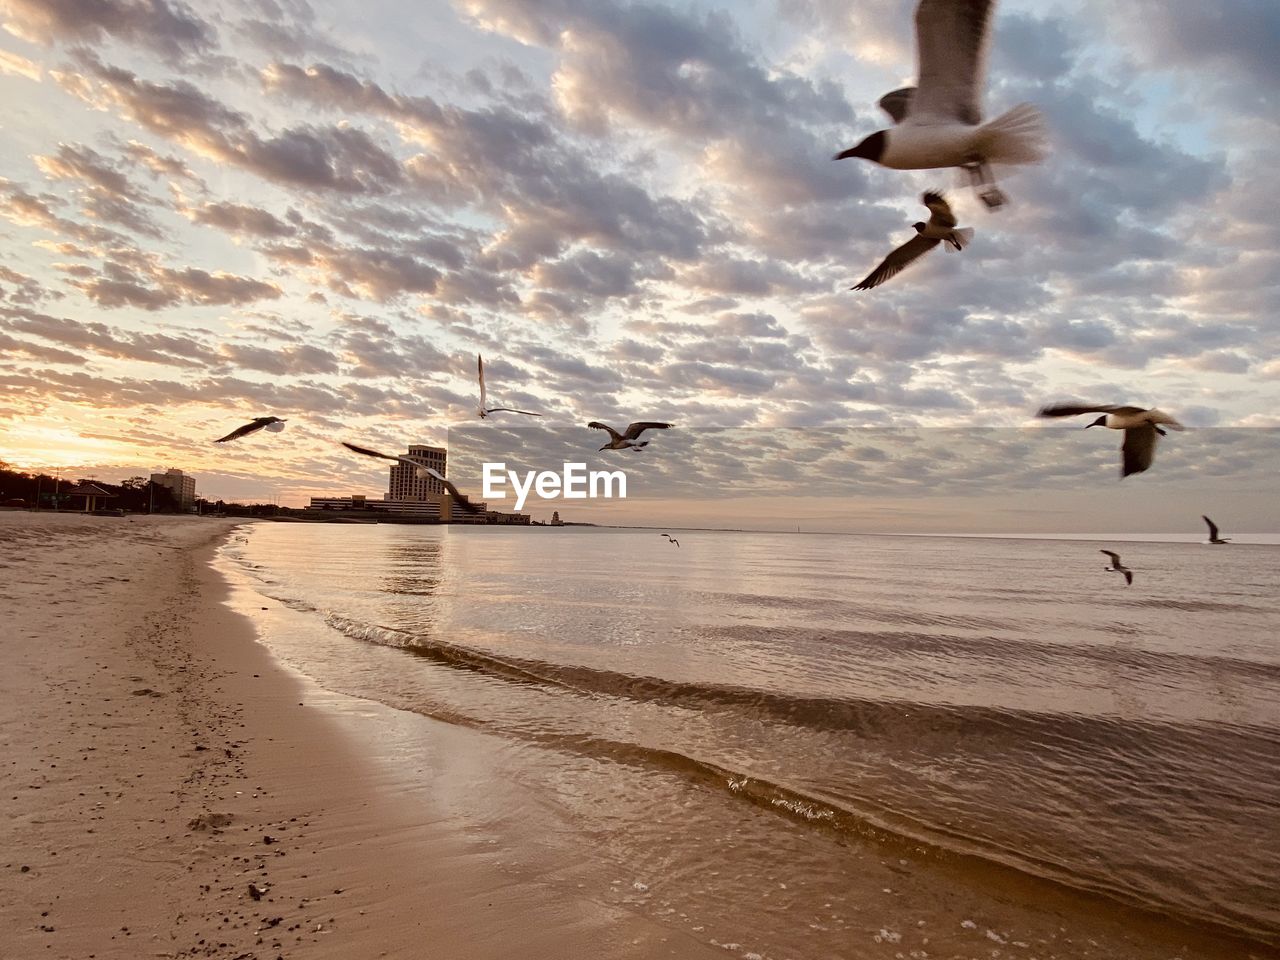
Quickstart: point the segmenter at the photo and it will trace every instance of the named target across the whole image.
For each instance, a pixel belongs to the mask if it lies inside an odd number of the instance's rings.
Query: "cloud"
[[[10,33],[34,43],[49,44],[55,42],[96,42],[107,36],[148,48],[170,63],[208,52],[217,44],[216,32],[187,5],[163,0],[4,0],[5,27]]]
[[[0,50],[0,73],[16,76],[21,76],[37,82],[42,79],[43,71],[39,64],[10,51]]]
[[[184,79],[165,84],[144,80],[128,70],[103,64],[90,54],[80,58],[87,74],[58,72],[54,77],[64,89],[99,107],[118,109],[152,133],[163,136],[210,159],[238,166],[275,183],[313,190],[328,190],[344,193],[383,192],[404,178],[399,162],[363,130],[347,125],[301,124],[266,137],[252,129],[248,115],[229,108]]]

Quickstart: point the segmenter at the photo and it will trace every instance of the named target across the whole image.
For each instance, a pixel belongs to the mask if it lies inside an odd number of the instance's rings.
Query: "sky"
[[[857,526],[868,498],[897,503],[902,489],[830,489],[782,437],[831,437],[824,464],[852,463],[873,433],[1000,428],[1014,446],[1065,443],[1031,434],[1084,425],[1035,420],[1040,405],[1070,398],[1161,407],[1195,430],[1165,440],[1155,469],[1124,484],[1139,490],[1225,476],[1203,444],[1241,428],[1280,428],[1280,229],[1270,175],[1280,164],[1280,7],[1269,1],[1002,2],[997,9],[986,99],[988,116],[1027,100],[1044,111],[1052,147],[1043,165],[1001,172],[1009,205],[989,214],[949,171],[899,172],[830,157],[885,124],[875,100],[914,78],[909,0],[660,3],[611,0],[368,0],[359,4],[276,0],[184,4],[167,0],[0,0],[0,461],[113,481],[173,465],[195,475],[202,496],[305,504],[307,496],[385,491],[386,470],[337,446],[338,438],[395,451],[496,424],[475,420],[475,354],[484,353],[491,401],[544,412],[547,430],[594,458],[600,437],[584,423],[658,419],[677,424],[643,455],[670,451],[669,499],[649,497],[650,516],[727,518],[751,510],[723,495],[719,477],[760,478],[759,497],[793,497],[791,512]],[[943,187],[977,237],[961,255],[937,251],[874,292],[848,291],[922,218],[921,191]],[[1063,484],[1115,488],[1116,436],[1074,430],[1060,460],[1078,471]],[[994,515],[971,500],[944,508],[961,477],[939,470],[929,510],[977,527]],[[801,511],[796,486],[773,493],[774,472],[799,470],[811,493],[844,499],[842,521],[821,503]],[[288,428],[220,446],[210,442],[250,417],[285,416]],[[1263,527],[1275,519],[1264,489],[1239,503]],[[717,459],[689,458],[691,444],[716,436]],[[460,448],[450,476],[469,488]],[[1096,529],[1076,506],[1062,521]],[[1182,466],[1157,475],[1178,443]],[[499,425],[484,444],[523,435]],[[509,460],[530,454],[513,438]]]

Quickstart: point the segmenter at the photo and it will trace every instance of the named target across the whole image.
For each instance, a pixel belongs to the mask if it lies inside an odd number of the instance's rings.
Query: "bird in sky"
[[[1133,406],[1069,404],[1046,405],[1037,414],[1041,417],[1056,418],[1096,412],[1104,414],[1086,425],[1086,429],[1097,425],[1125,431],[1122,446],[1121,478],[1147,470],[1153,462],[1158,435],[1167,436],[1160,424],[1175,430],[1184,430],[1184,426],[1171,416],[1157,409],[1146,409]]]
[[[638,441],[639,436],[647,429],[669,429],[673,424],[661,422],[634,422],[629,425],[624,433],[620,433],[604,423],[597,421],[592,421],[586,425],[590,428],[604,430],[608,432],[611,438],[610,442],[600,447],[600,451],[607,449],[629,449],[637,451],[648,445],[650,441]]]
[[[927,191],[922,196],[922,202],[932,211],[929,222],[917,222],[912,225],[917,235],[891,252],[871,273],[852,289],[865,290],[879,286],[945,240],[948,249],[960,251],[971,241],[974,231],[970,228],[957,228],[957,220],[943,195],[935,191]]]
[[[273,416],[257,417],[252,421],[234,430],[230,433],[214,441],[218,443],[228,442],[264,429],[273,432],[283,431],[286,420]]]
[[[343,446],[353,452],[364,456],[398,462],[411,466],[415,469],[415,475],[418,479],[433,478],[440,482],[449,494],[453,503],[465,512],[472,515],[480,513],[480,508],[474,504],[464,495],[453,484],[437,471],[408,457],[396,455],[390,455],[344,441],[340,441]]]
[[[478,373],[480,396],[479,416],[483,419],[487,418],[491,413],[502,412],[511,412],[530,416],[541,417],[541,414],[512,408],[492,407],[487,407],[487,396],[483,360],[478,353]]]
[[[668,534],[664,533],[660,535],[667,539],[671,543],[678,547],[680,546],[678,539],[675,538]]]
[[[1202,518],[1208,526],[1209,532],[1209,538],[1206,543],[1212,545],[1219,545],[1229,543],[1231,538],[1221,538],[1219,535],[1219,528],[1209,517],[1202,515]]]
[[[1121,564],[1119,555],[1113,551],[1101,550],[1101,552],[1111,558],[1111,564],[1103,570],[1122,573],[1126,580],[1126,585],[1131,585],[1133,578],[1133,574],[1131,570]]]
[[[1031,104],[1021,104],[983,124],[982,101],[995,0],[920,0],[915,11],[917,86],[892,91],[878,101],[895,126],[871,134],[855,146],[838,153],[834,159],[860,158],[899,170],[960,167],[990,210],[1004,205],[1007,197],[994,185],[991,164],[1024,164],[1038,162],[1044,155],[1043,123],[1039,111]]]

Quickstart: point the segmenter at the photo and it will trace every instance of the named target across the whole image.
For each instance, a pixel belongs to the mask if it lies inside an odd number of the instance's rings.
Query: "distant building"
[[[398,462],[390,467],[387,497],[383,500],[371,500],[361,495],[340,498],[330,497],[312,497],[306,512],[346,512],[351,511],[450,523],[485,524],[530,524],[529,515],[511,514],[488,510],[486,502],[470,500],[476,511],[472,513],[456,508],[441,482],[433,477],[417,477],[417,467]],[[447,451],[444,447],[411,444],[404,456],[422,466],[430,468],[447,478]]]
[[[486,510],[483,521],[474,521],[490,524],[519,525],[530,525],[532,516],[528,515],[515,513],[505,513],[500,511],[490,510]]]
[[[558,526],[564,525],[560,517],[558,511],[553,511],[552,517],[549,525]]]
[[[396,463],[390,467],[389,485],[386,499],[390,501],[421,501],[432,499],[438,501],[446,495],[443,485],[433,477],[418,478],[414,467],[401,463]],[[426,467],[432,468],[442,476],[447,477],[447,452],[445,448],[425,445],[410,445],[405,456]]]
[[[372,500],[363,495],[354,495],[347,497],[311,497],[306,512],[363,512],[392,517],[439,521],[446,518],[442,515],[440,504],[437,500]]]
[[[195,496],[195,478],[184,474],[180,469],[170,469],[163,473],[153,473],[150,478],[152,483],[165,487],[172,492],[174,500],[182,510],[189,510],[194,506]]]

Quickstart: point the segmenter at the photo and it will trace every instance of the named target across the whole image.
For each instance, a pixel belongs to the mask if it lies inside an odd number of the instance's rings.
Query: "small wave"
[[[935,626],[981,630],[1000,630],[1016,628],[1024,624],[1012,619],[881,607],[824,597],[783,596],[761,594],[703,592],[694,596],[714,608],[752,606],[759,608],[812,610],[826,619],[867,620],[893,625]]]

